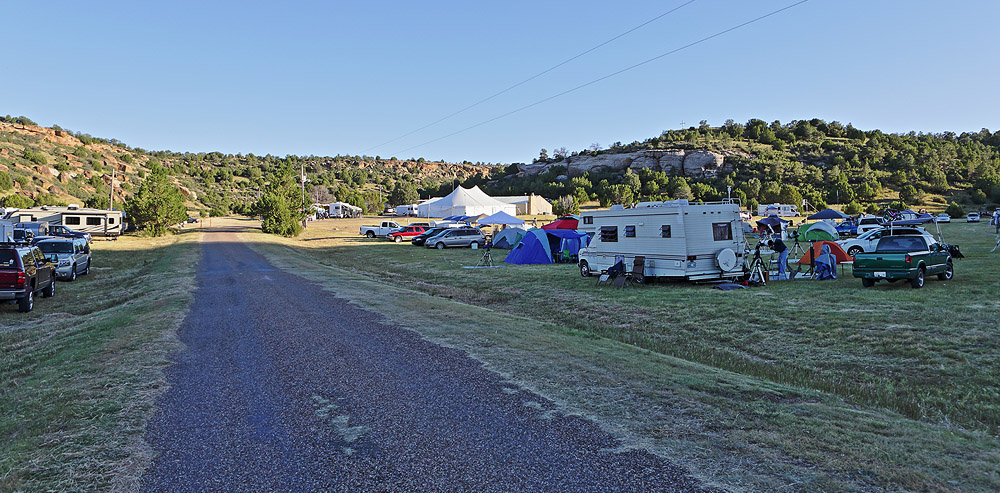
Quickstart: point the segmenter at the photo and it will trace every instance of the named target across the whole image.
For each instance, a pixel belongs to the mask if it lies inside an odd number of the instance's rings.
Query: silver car
[[[35,246],[41,249],[47,259],[51,261],[56,267],[55,273],[57,278],[71,281],[75,280],[78,274],[84,275],[89,273],[91,265],[91,253],[89,243],[83,238],[52,238],[38,241]]]
[[[479,229],[470,227],[457,228],[449,229],[433,237],[426,240],[425,246],[429,248],[434,248],[443,249],[447,247],[470,247],[474,242],[479,248],[486,244],[485,236]]]

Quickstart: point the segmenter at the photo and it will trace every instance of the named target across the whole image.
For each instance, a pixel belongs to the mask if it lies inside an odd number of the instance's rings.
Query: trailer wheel
[[[590,277],[592,274],[592,272],[587,261],[583,260],[585,261],[580,261],[580,272],[582,277]]]

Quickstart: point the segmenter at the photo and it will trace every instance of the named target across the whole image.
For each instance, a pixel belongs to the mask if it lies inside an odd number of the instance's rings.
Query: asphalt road
[[[430,490],[533,491],[689,491],[701,488],[683,470],[654,455],[639,451],[616,452],[618,442],[587,420],[554,412],[552,402],[511,386],[462,352],[423,341],[416,333],[387,323],[379,315],[358,308],[294,274],[279,270],[228,233],[208,233],[205,238],[193,306],[179,333],[187,348],[174,356],[175,364],[166,370],[171,388],[160,397],[146,437],[158,456],[141,481],[144,491],[426,491]]]

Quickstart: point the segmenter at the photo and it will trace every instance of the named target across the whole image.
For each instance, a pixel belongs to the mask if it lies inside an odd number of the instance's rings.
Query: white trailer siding
[[[38,208],[20,209],[9,216],[17,222],[31,222],[44,221],[54,225],[63,225],[75,231],[90,233],[93,236],[118,236],[123,232],[124,224],[124,216],[123,211],[72,207],[47,206]]]
[[[734,203],[701,204],[667,203],[662,205],[620,210],[597,211],[584,213],[583,217],[591,217],[581,230],[594,233],[590,244],[579,253],[581,262],[586,261],[591,271],[596,272],[607,269],[615,263],[616,257],[623,257],[628,268],[636,256],[646,257],[646,276],[697,279],[709,279],[742,275],[744,245],[743,222],[739,215],[739,205]],[[737,267],[727,273],[718,267],[717,255],[727,247],[737,256]],[[718,225],[720,240],[714,233],[714,225]],[[613,227],[616,241],[610,241]]]

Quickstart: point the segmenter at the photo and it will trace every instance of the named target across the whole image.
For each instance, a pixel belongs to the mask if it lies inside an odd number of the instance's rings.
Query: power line
[[[365,153],[401,139],[451,118],[520,86],[537,78],[614,41],[633,32],[690,4],[698,0],[690,0],[637,26],[613,37],[595,46],[515,84],[483,99],[432,122],[395,138],[364,150]]]
[[[532,103],[526,105],[476,124],[466,127],[441,137],[404,149],[392,154],[400,154],[422,146],[442,140],[530,108],[567,94],[610,78],[678,52],[741,28],[805,3],[810,0],[801,0],[799,1],[724,30],[643,61],[617,71]]]

